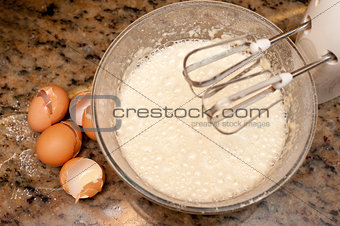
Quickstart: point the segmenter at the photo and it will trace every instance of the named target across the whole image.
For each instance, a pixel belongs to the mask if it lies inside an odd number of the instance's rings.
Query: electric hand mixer
[[[339,29],[334,28],[330,30],[329,21],[340,21],[340,1],[331,0],[325,1],[313,0],[310,4],[304,23],[295,29],[278,35],[268,39],[261,39],[257,40],[251,35],[234,38],[207,46],[192,51],[185,56],[183,64],[183,74],[191,89],[196,96],[202,99],[202,104],[207,113],[209,122],[220,132],[224,134],[233,134],[239,131],[260,116],[264,112],[260,112],[246,121],[243,125],[232,131],[226,131],[216,124],[230,115],[221,115],[224,108],[232,109],[245,108],[264,98],[276,90],[284,87],[290,83],[294,77],[298,76],[322,64],[322,68],[327,68],[324,76],[328,76],[334,79],[336,83],[340,81],[340,64],[336,62],[340,54],[340,46],[336,43],[340,37]],[[313,51],[314,56],[306,56],[310,58],[318,58],[311,63],[292,72],[287,72],[275,75],[269,70],[264,70],[253,73],[249,73],[252,69],[258,65],[266,50],[279,41],[295,34],[299,32],[306,32],[299,35],[298,40],[311,39],[313,47],[319,51]],[[232,55],[239,52],[246,53],[247,57],[223,71],[207,79],[199,81],[191,78],[190,73],[221,59]],[[207,107],[206,99],[216,94],[230,85],[265,74],[263,73],[270,73],[271,77],[264,81],[229,96],[225,96],[217,101],[211,107]],[[187,65],[190,57],[198,52],[213,48],[222,45],[228,45],[231,47],[224,51],[194,63]],[[199,93],[195,92],[194,87],[208,87],[204,91]],[[265,108],[269,109],[283,100],[278,100]],[[340,90],[338,90],[336,95],[340,95]],[[321,35],[323,38],[320,45],[320,39]],[[308,49],[312,48],[309,43]],[[229,76],[233,77],[227,80]],[[317,33],[317,35],[309,35]],[[234,111],[230,111],[230,114]]]

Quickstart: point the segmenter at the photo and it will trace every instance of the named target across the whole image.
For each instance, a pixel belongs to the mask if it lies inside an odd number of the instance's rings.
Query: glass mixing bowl
[[[145,197],[163,206],[180,211],[199,214],[211,214],[222,213],[241,208],[263,199],[283,185],[294,173],[302,163],[310,148],[315,128],[317,109],[317,105],[314,84],[309,74],[302,75],[297,78],[283,91],[285,98],[287,114],[287,122],[289,126],[289,133],[281,156],[269,173],[256,187],[235,197],[220,202],[191,202],[175,199],[159,192],[143,182],[124,158],[118,144],[116,134],[112,129],[116,122],[113,116],[113,109],[118,102],[112,99],[112,96],[118,96],[120,85],[125,78],[126,72],[131,69],[131,65],[153,49],[173,41],[191,38],[202,39],[209,39],[220,38],[225,34],[232,36],[237,36],[245,34],[252,34],[259,38],[270,37],[281,32],[276,26],[261,16],[244,8],[230,4],[218,2],[195,1],[173,4],[156,10],[138,19],[124,30],[111,44],[105,53],[96,72],[93,87],[94,98],[92,104],[94,126],[99,129],[97,136],[98,142],[104,154],[111,165],[124,181]],[[272,64],[274,72],[289,71],[303,65],[304,61],[293,43],[289,40],[283,40],[271,48],[266,55]]]

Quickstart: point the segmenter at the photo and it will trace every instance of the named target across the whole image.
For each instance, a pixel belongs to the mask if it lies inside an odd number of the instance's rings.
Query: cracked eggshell
[[[82,199],[92,197],[102,190],[103,185],[105,180],[105,175],[103,170],[101,166],[94,161],[90,159],[81,157],[77,157],[72,159],[65,163],[60,172],[59,175],[60,184],[66,192],[75,198],[77,203],[79,199]]]
[[[33,130],[37,132],[41,132],[50,126],[51,126],[52,123],[50,115],[50,112],[43,98],[36,95],[30,104],[28,114],[28,122],[30,126]]]
[[[38,157],[40,161],[48,165],[53,166],[61,166],[70,159],[74,157],[79,152],[81,145],[81,134],[77,133],[67,122],[62,122],[51,126],[45,130],[43,132],[39,137],[36,144],[36,150]]]
[[[62,88],[55,85],[52,85],[41,88],[30,104],[28,114],[28,121],[30,126],[33,130],[37,132],[41,132],[53,124],[59,121],[64,117],[67,112],[69,101],[66,91]]]
[[[86,129],[93,129],[92,118],[92,113],[91,106],[88,106],[83,113],[82,122],[85,134],[91,139],[96,141],[97,140],[96,137],[95,132],[86,131]]]
[[[63,121],[62,123],[69,125],[73,131],[74,134],[76,139],[76,145],[75,143],[74,153],[73,157],[77,156],[77,155],[79,152],[81,148],[82,142],[82,134],[80,129],[74,122],[68,121]]]
[[[92,94],[90,91],[84,91],[79,93],[73,97],[70,103],[69,110],[70,115],[72,119],[77,125],[82,126],[82,121],[83,113],[87,107],[91,105],[91,98],[90,98]],[[81,96],[86,96],[82,98]]]

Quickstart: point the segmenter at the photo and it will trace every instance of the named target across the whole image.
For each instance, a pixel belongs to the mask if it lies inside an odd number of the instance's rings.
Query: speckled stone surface
[[[13,1],[1,1],[0,6],[0,225],[148,225],[325,225],[340,225],[340,97],[334,100],[319,106],[318,125],[312,148],[303,165],[291,180],[281,189],[262,201],[233,214],[213,216],[198,216],[171,211],[150,202],[143,198],[126,185],[107,164],[96,143],[85,138],[80,156],[92,158],[103,166],[107,180],[102,192],[93,198],[81,201],[75,205],[74,199],[59,188],[58,175],[60,168],[48,167],[39,162],[35,153],[35,142],[39,134],[31,131],[27,124],[26,117],[29,102],[40,87],[50,84],[58,84],[71,93],[90,86],[98,63],[106,48],[125,27],[142,15],[152,10],[176,1],[169,0],[127,1],[120,0],[112,1],[55,1],[15,0]],[[284,30],[294,27],[299,23],[309,1],[285,0],[234,0],[229,2],[244,6],[259,13],[275,23]]]

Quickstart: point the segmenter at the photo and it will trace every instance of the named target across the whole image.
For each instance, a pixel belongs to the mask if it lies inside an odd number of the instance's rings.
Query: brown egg
[[[88,131],[85,129],[93,129],[92,119],[92,115],[91,106],[88,106],[83,113],[82,122],[83,128],[86,135],[91,139],[96,141],[97,140],[96,137],[95,132]]]
[[[92,197],[102,190],[103,185],[105,180],[105,175],[103,170],[101,166],[94,161],[90,159],[81,157],[77,157],[70,160],[64,164],[59,174],[60,183],[64,190],[75,198],[77,203],[79,199],[82,199]]]
[[[53,124],[59,121],[64,117],[67,112],[69,101],[66,91],[62,88],[55,85],[50,85],[52,86],[47,86],[40,89],[37,95],[33,99],[30,105],[28,113],[28,121],[30,126],[33,130],[37,132],[41,132]]]
[[[78,154],[81,146],[81,134],[79,131],[75,131],[73,127],[67,122],[62,122],[51,126],[45,130],[43,132],[38,139],[36,145],[36,151],[39,159],[44,163],[51,166],[59,166],[63,164]]]
[[[91,97],[92,93],[89,91],[84,91],[75,95],[70,102],[69,111],[71,118],[77,125],[82,126],[82,121],[83,113],[86,108],[91,105]]]

